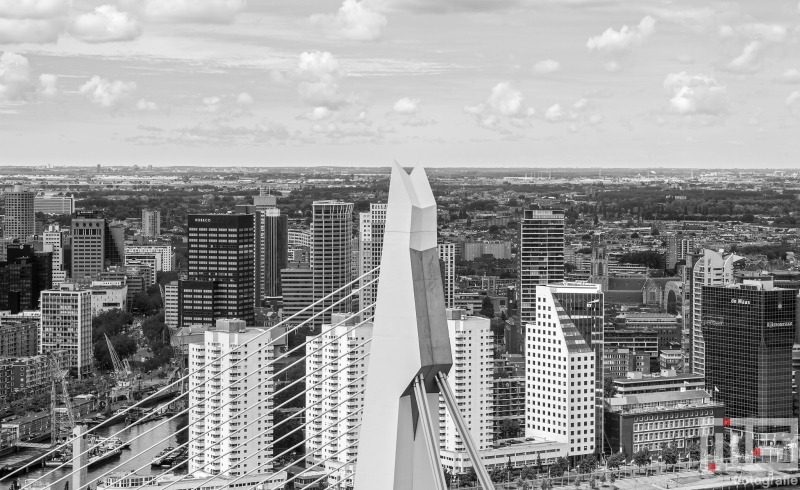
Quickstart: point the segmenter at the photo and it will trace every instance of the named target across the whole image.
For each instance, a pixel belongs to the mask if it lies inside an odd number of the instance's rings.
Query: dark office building
[[[124,249],[124,227],[110,225],[101,211],[87,211],[76,213],[71,222],[71,260],[69,260],[72,279],[83,279],[103,271],[109,266],[121,266],[125,264]]]
[[[35,252],[31,245],[10,244],[7,248],[7,258],[5,262],[0,262],[0,310],[10,310],[13,315],[23,310],[35,310],[39,308],[40,291],[52,288],[52,252]]]
[[[731,286],[702,286],[702,331],[705,342],[706,376],[706,388],[725,404],[726,416],[734,418],[777,418],[792,417],[792,348],[796,333],[797,290],[776,288],[771,278],[765,277],[758,279],[750,278]]]
[[[281,215],[278,207],[261,212],[261,234],[259,238],[259,251],[261,255],[262,279],[262,296],[268,298],[282,297],[281,280],[281,270],[287,268],[288,236],[287,216]]]
[[[255,214],[233,214],[229,215],[188,215],[188,280],[179,282],[179,325],[213,325],[219,318],[235,318],[243,320],[249,325],[254,325],[255,287]]]

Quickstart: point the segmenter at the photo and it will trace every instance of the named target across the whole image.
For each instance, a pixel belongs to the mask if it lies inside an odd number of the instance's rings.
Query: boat
[[[87,448],[91,448],[88,453],[87,467],[90,468],[108,460],[119,457],[122,451],[122,447],[125,443],[120,438],[102,438],[92,435],[87,440]],[[62,466],[71,469],[73,457],[71,448],[67,447],[62,451],[56,452],[53,458],[45,461],[45,466],[50,467],[57,467]]]
[[[172,457],[174,453],[172,453],[176,448],[169,446],[159,452],[151,461],[151,467],[161,467],[165,460]]]

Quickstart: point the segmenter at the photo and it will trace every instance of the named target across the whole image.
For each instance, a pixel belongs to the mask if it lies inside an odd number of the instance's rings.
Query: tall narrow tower
[[[520,319],[522,324],[534,322],[536,317],[536,286],[558,283],[564,281],[564,210],[555,210],[526,209],[520,224],[519,245],[520,303]]]
[[[312,241],[310,262],[313,273],[313,292],[315,302],[346,286],[352,279],[352,260],[351,256],[353,227],[352,218],[353,204],[334,201],[317,201],[313,203],[312,227],[311,225]],[[313,320],[317,326],[329,322],[331,313],[351,311],[350,305],[343,303],[333,306],[338,301],[351,293],[346,289],[323,301],[315,307],[315,313],[331,307]]]
[[[4,238],[27,238],[35,233],[35,226],[34,201],[35,193],[31,191],[22,185],[15,185],[5,189],[5,225]]]

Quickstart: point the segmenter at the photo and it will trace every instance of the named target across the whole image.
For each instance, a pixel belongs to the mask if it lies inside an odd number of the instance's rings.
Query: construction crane
[[[61,441],[61,433],[65,432],[68,438],[76,424],[74,415],[74,411],[69,394],[66,377],[69,370],[62,370],[58,358],[51,354],[50,359],[50,364],[52,373],[51,390],[51,439],[55,445]],[[66,417],[61,416],[59,412],[59,388],[61,392],[60,398],[64,405],[63,409],[66,413]]]
[[[110,401],[115,401],[124,395],[129,401],[131,398],[131,385],[132,369],[127,359],[123,361],[120,358],[108,336],[105,335],[114,370],[114,375],[116,382],[111,391],[111,397]]]

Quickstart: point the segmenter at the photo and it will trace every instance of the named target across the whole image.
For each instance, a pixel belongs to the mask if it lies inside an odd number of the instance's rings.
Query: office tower
[[[603,360],[605,339],[604,326],[604,297],[601,286],[597,284],[566,284],[545,286],[548,291],[563,309],[572,325],[577,329],[584,341],[592,351],[594,362],[594,372],[596,373],[594,389],[595,418],[595,449],[599,452],[603,447],[603,379],[602,374],[604,369]]]
[[[358,317],[347,314],[336,313],[331,315],[331,325],[323,325],[321,334],[308,339],[306,346],[306,420],[318,417],[322,424],[313,424],[306,427],[306,453],[312,463],[321,462],[319,469],[331,474],[327,483],[331,485],[346,481],[342,478],[355,470],[355,462],[347,463],[356,458],[356,448],[340,452],[340,448],[355,444],[359,437],[359,429],[352,429],[361,422],[361,415],[352,413],[363,407],[363,394],[354,394],[365,388],[366,378],[354,381],[368,371],[369,357],[353,362],[369,354],[370,344],[360,345],[372,338],[373,323],[366,323],[354,328],[358,321]],[[352,401],[340,405],[341,399],[352,396]],[[344,486],[352,487],[352,476]],[[340,322],[345,322],[332,328]]]
[[[179,281],[173,281],[164,286],[164,302],[165,324],[171,329],[177,329],[179,325],[178,317],[179,303]]]
[[[156,266],[156,272],[164,272],[173,271],[175,268],[175,255],[172,245],[157,245],[135,246],[125,245],[125,252],[126,256],[131,255],[154,255],[157,257]]]
[[[22,185],[15,185],[5,189],[5,209],[4,238],[13,238],[26,239],[35,234],[35,222],[34,201],[35,193]]]
[[[258,279],[260,283],[261,296],[259,300],[266,298],[276,298],[282,296],[281,283],[281,270],[287,268],[288,227],[287,216],[281,214],[277,206],[260,210],[260,233],[258,239],[258,251],[260,267],[258,274]],[[255,199],[257,203],[267,197],[274,196],[256,196]]]
[[[192,406],[189,413],[189,439],[194,441],[189,444],[189,473],[199,471],[233,477],[249,473],[267,473],[271,471],[272,464],[262,465],[272,458],[272,450],[268,447],[272,440],[272,414],[268,412],[272,407],[273,381],[269,379],[274,371],[270,363],[275,351],[266,345],[270,340],[271,334],[260,328],[246,328],[246,321],[235,319],[217,319],[214,330],[205,331],[203,343],[189,344],[189,365],[193,368],[189,380],[189,401]]]
[[[161,235],[161,214],[159,210],[142,209],[142,236],[149,237],[155,237]]]
[[[595,453],[597,432],[596,417],[596,393],[597,379],[602,373],[596,371],[596,355],[602,356],[602,348],[597,355],[576,326],[557,297],[557,289],[553,287],[539,286],[535,290],[535,298],[530,298],[536,308],[534,318],[526,326],[528,339],[526,348],[528,384],[526,388],[526,405],[528,409],[526,424],[526,437],[551,439],[567,445],[570,456],[575,462],[585,455]]]
[[[742,268],[745,264],[745,258],[732,254],[724,254],[708,249],[704,249],[702,254],[692,263],[690,276],[691,306],[690,314],[691,336],[690,354],[691,372],[705,375],[705,348],[702,325],[703,319],[703,286],[723,286],[734,283],[734,272]]]
[[[255,216],[251,214],[234,214],[230,215],[188,215],[188,280],[179,282],[179,326],[200,325],[212,327],[217,319],[236,318],[252,325],[254,321],[255,257]]]
[[[288,320],[290,325],[297,325],[311,318],[313,313],[310,308],[304,311],[302,310],[314,302],[313,279],[313,272],[308,263],[290,263],[288,268],[281,270],[281,285],[283,297],[283,318]]]
[[[52,253],[52,288],[58,288],[61,283],[65,282],[68,274],[65,257],[65,248],[69,240],[68,231],[59,229],[61,228],[57,223],[49,226],[42,236],[43,246],[43,250]]]
[[[694,238],[684,238],[683,235],[673,235],[667,237],[667,253],[666,268],[670,270],[674,269],[679,261],[687,259],[687,255],[692,253],[694,249]]]
[[[111,266],[124,265],[124,227],[110,225],[100,211],[77,212],[71,222],[71,245],[72,249],[71,272],[71,278],[76,280],[86,278],[103,271],[107,267]]]
[[[34,213],[38,213],[40,212],[49,215],[70,215],[75,212],[74,199],[72,196],[58,195],[36,195],[34,199]]]
[[[564,280],[564,210],[526,209],[520,222],[519,247],[519,282],[520,320],[523,325],[535,321],[537,311],[536,306],[536,286],[558,283]]]
[[[24,245],[12,244],[7,247],[6,261],[0,263],[0,310],[10,310],[13,315],[23,310],[35,310],[39,308],[39,301],[40,291],[52,288],[52,252],[33,252],[33,245]]]
[[[366,274],[380,265],[385,227],[386,215],[386,203],[370,203],[370,211],[360,213],[359,242],[359,260],[358,277],[361,277],[359,284],[359,311],[363,311],[361,316],[365,318],[374,314],[374,306],[366,308],[374,303],[377,297],[378,281],[368,284],[379,276],[378,271],[368,275]]]
[[[455,302],[456,271],[455,260],[455,244],[451,243],[437,244],[440,263],[443,267],[442,274],[442,279],[444,290],[445,308],[455,308]]]
[[[459,406],[478,449],[483,450],[489,449],[493,441],[493,421],[491,417],[491,409],[493,366],[492,334],[490,320],[486,318],[467,315],[465,310],[457,309],[447,309],[447,322],[454,362],[448,380],[452,390],[459,399]],[[465,446],[450,413],[446,411],[444,403],[440,401],[440,414],[444,413],[444,417],[440,417],[440,455],[445,465],[451,464],[456,468],[463,468],[465,460],[469,461]]]
[[[770,276],[742,275],[736,278],[736,284],[702,286],[702,322],[706,385],[718,401],[724,402],[726,416],[734,418],[791,418],[793,411],[792,386],[792,350],[796,332],[798,290],[775,287]]]
[[[331,313],[350,311],[351,303],[347,300],[338,302],[351,293],[351,287],[345,287],[352,279],[351,258],[353,226],[352,219],[353,204],[333,201],[315,201],[312,206],[312,216],[311,231],[312,241],[310,263],[313,274],[313,284],[314,302],[322,300],[314,309],[314,313],[325,311],[312,320],[316,326],[329,322]],[[343,289],[325,300],[322,299],[341,289]]]
[[[67,367],[79,378],[91,373],[93,362],[91,298],[91,290],[78,290],[76,284],[67,283],[61,285],[59,289],[42,291],[41,296],[41,317],[39,354],[46,354],[54,351],[67,350]]]

